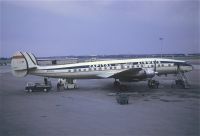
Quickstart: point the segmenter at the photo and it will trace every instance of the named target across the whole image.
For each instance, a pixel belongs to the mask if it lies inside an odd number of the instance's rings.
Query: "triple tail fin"
[[[28,74],[29,70],[34,69],[36,69],[38,64],[36,57],[31,53],[23,52],[23,53],[18,51],[18,52],[15,53],[12,58],[11,62],[12,74],[17,77],[23,77],[27,75]]]

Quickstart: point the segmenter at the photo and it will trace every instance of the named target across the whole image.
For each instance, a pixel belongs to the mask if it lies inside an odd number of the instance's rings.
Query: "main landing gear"
[[[160,87],[159,86],[159,81],[154,80],[150,79],[149,81],[148,79],[148,87],[152,89]]]
[[[114,84],[113,82],[114,88],[120,89],[118,90],[122,91],[127,91],[128,90],[127,86],[122,84],[118,81],[115,79]]]

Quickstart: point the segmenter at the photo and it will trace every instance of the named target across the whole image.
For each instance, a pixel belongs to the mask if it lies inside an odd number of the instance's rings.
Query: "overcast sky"
[[[39,0],[35,2],[31,1],[27,2],[23,1],[10,1],[1,1],[1,15],[0,22],[1,28],[0,51],[0,56],[8,57],[18,50],[32,52],[37,56],[87,55],[121,54],[141,54],[164,53],[200,53],[199,46],[199,21],[200,23],[199,8],[200,4],[198,0],[189,0],[185,1],[179,0],[167,0],[123,1],[118,1],[118,2],[110,0],[98,1],[62,1],[56,2]],[[161,36],[164,40],[158,40]]]

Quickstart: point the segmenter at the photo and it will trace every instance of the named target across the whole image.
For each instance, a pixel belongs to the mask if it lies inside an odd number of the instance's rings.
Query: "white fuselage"
[[[62,78],[83,79],[97,79],[102,77],[98,76],[107,73],[107,74],[118,73],[127,69],[135,69],[140,68],[146,70],[146,71],[155,69],[156,67],[156,72],[161,75],[164,74],[174,74],[177,72],[177,68],[180,68],[181,71],[186,72],[190,71],[192,70],[192,66],[188,64],[183,61],[169,59],[155,58],[139,58],[141,59],[136,59],[116,60],[100,61],[92,62],[88,62],[72,64],[61,65],[47,66],[37,66],[37,69],[29,70],[29,74],[40,76],[58,78]]]

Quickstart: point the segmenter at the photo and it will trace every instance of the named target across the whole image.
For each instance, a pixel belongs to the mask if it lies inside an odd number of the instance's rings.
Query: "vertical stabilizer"
[[[27,75],[30,69],[38,68],[37,67],[37,61],[33,54],[24,52],[24,53],[18,51],[18,52],[15,53],[12,58],[11,62],[12,74],[15,76],[19,77],[23,77]]]

